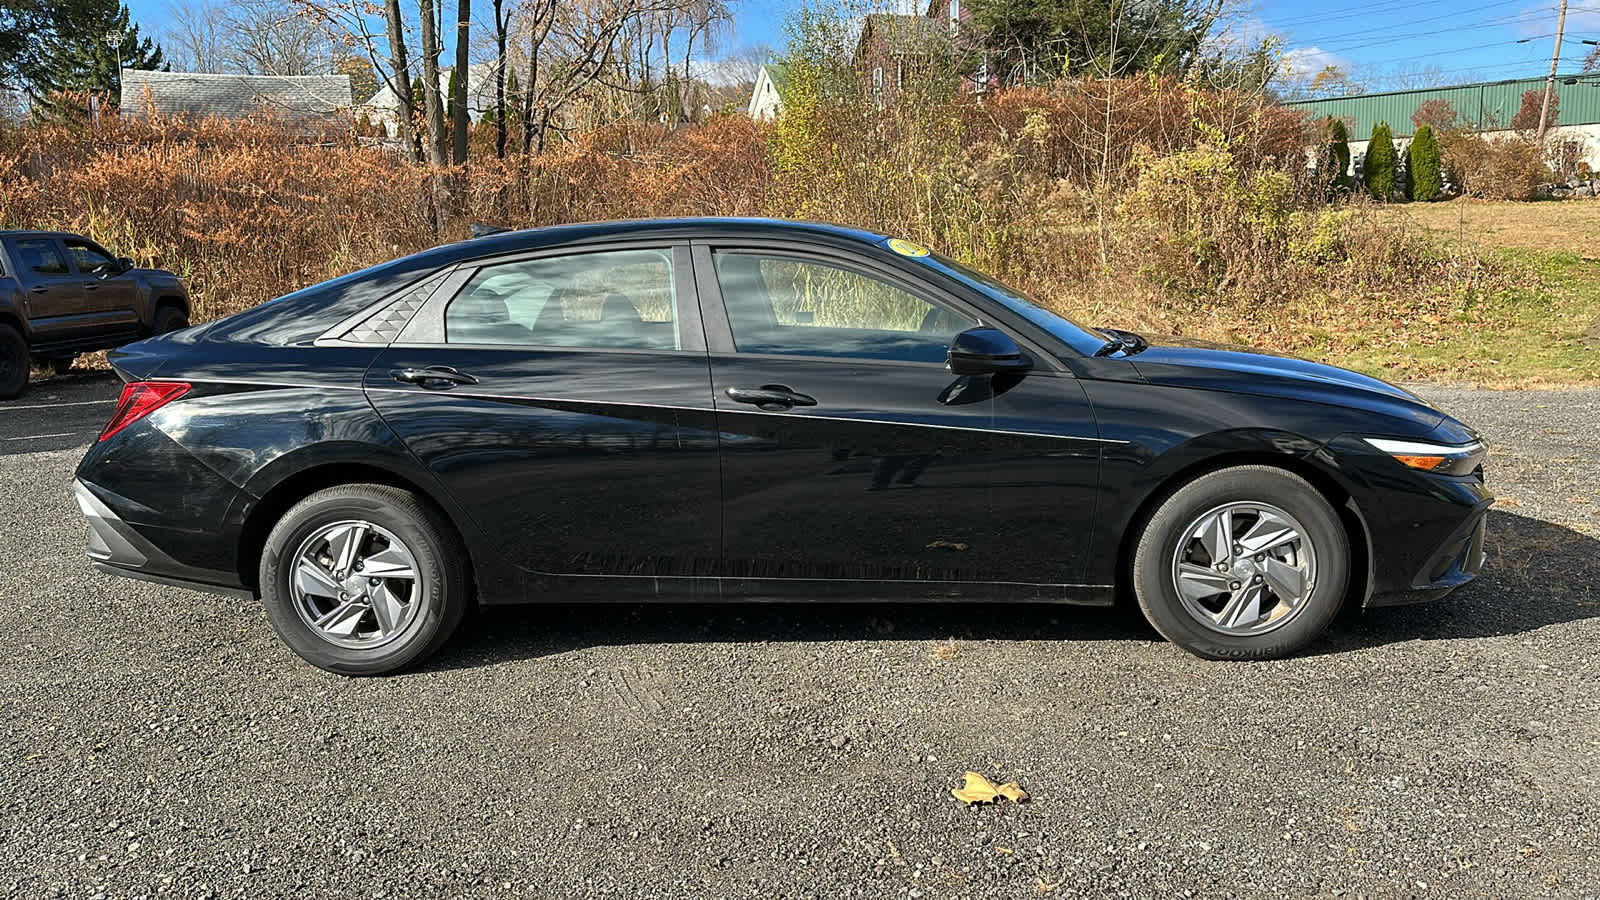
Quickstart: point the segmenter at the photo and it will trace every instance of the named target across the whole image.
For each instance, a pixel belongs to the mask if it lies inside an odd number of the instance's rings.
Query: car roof
[[[0,238],[7,237],[45,237],[87,239],[83,235],[71,232],[48,230],[35,230],[12,229],[8,230],[0,230]]]
[[[216,322],[207,329],[207,338],[289,343],[311,340],[338,321],[398,289],[452,265],[550,247],[596,245],[611,240],[785,238],[869,247],[885,240],[884,234],[829,224],[760,218],[695,217],[624,220],[560,225],[496,233],[437,246],[297,291]]]
[[[459,250],[463,259],[540,247],[597,240],[611,237],[636,238],[655,236],[683,238],[701,236],[727,237],[792,236],[829,237],[874,244],[885,239],[886,235],[860,229],[826,223],[752,217],[677,217],[609,221],[559,225],[512,231],[504,231],[445,245],[437,250],[448,248]]]

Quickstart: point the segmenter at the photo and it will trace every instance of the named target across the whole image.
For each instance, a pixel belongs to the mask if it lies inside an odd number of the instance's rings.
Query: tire
[[[27,385],[30,373],[30,357],[26,342],[21,334],[10,325],[0,324],[0,400],[13,398],[19,395]]]
[[[259,571],[261,593],[270,622],[284,643],[304,660],[327,671],[350,675],[377,675],[397,672],[432,655],[455,631],[468,604],[470,586],[465,553],[453,528],[442,514],[410,492],[385,485],[355,484],[321,490],[294,505],[273,527],[263,548]],[[342,559],[335,559],[354,538],[357,550]],[[386,574],[409,569],[410,577]],[[340,569],[344,559],[352,561],[348,569]]]
[[[164,305],[157,308],[153,320],[151,334],[159,335],[189,327],[189,317],[181,308],[169,305]]]
[[[1141,532],[1133,561],[1132,583],[1140,608],[1153,627],[1170,641],[1202,659],[1271,660],[1291,655],[1322,635],[1340,610],[1349,584],[1351,560],[1348,537],[1334,509],[1311,484],[1291,472],[1268,466],[1239,466],[1203,475],[1178,489],[1160,505]],[[1219,559],[1210,550],[1220,544],[1224,520],[1236,540],[1228,540]]]

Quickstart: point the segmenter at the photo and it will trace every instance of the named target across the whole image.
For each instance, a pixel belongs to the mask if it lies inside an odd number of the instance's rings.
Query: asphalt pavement
[[[353,680],[310,669],[277,642],[259,605],[97,575],[82,557],[84,530],[67,487],[77,460],[111,412],[118,383],[104,374],[44,380],[0,411],[0,891],[15,897],[1022,897],[1187,896],[1600,897],[1600,556],[1600,391],[1419,390],[1485,433],[1492,444],[1492,560],[1481,580],[1440,603],[1346,616],[1324,641],[1294,660],[1253,664],[1206,662],[1186,656],[1122,611],[1020,606],[548,606],[481,614],[423,670],[392,678]],[[968,768],[1025,787],[1029,803],[967,809],[949,795]]]

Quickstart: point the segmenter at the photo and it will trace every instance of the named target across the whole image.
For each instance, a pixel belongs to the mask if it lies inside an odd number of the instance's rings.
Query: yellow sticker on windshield
[[[929,255],[929,250],[921,245],[901,239],[895,238],[888,241],[888,247],[895,252],[908,257],[923,257]]]

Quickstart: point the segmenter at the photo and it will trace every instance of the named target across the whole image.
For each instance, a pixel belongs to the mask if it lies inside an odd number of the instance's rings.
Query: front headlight
[[[1456,475],[1469,475],[1482,463],[1487,451],[1481,440],[1459,445],[1438,444],[1421,441],[1369,437],[1362,439],[1369,445],[1410,468],[1441,474]]]

